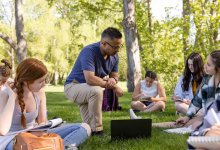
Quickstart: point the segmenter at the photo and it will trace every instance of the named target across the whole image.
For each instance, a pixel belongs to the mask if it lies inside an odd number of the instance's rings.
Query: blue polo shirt
[[[118,72],[118,65],[119,61],[118,56],[117,54],[112,56],[110,56],[105,60],[100,50],[100,42],[96,43],[94,43],[83,48],[78,57],[72,69],[72,70],[66,80],[65,85],[70,83],[74,80],[78,81],[80,83],[86,83],[85,76],[84,78],[83,70],[91,71],[95,73],[95,76],[102,78],[108,75],[112,72]]]

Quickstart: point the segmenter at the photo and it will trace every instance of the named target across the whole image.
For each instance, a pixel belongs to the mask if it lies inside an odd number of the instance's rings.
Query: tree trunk
[[[218,23],[219,19],[216,19],[217,13],[216,14],[216,9],[218,6],[218,1],[216,0],[212,0],[212,4],[214,5],[210,8],[210,13],[212,18],[216,18],[212,20],[214,21],[211,20],[210,23],[210,28],[209,26],[210,34],[210,38],[209,36],[210,44],[210,48],[211,50],[215,49],[215,46],[217,42],[218,32],[218,25],[216,28],[216,26]]]
[[[183,40],[183,48],[184,58],[184,62],[186,62],[187,54],[188,45],[188,41],[187,39],[189,38],[190,22],[190,4],[189,0],[183,0],[183,15],[182,13],[183,17],[183,38],[182,36]]]
[[[24,37],[24,28],[23,19],[22,4],[22,0],[15,0],[15,26],[17,41],[17,51],[16,49],[17,59],[18,63],[19,63],[26,58],[27,52],[27,45],[26,41]]]
[[[127,58],[128,67],[127,76],[127,84],[128,92],[133,92],[135,86],[141,78],[140,58],[139,46],[138,44],[137,31],[135,23],[135,19],[134,15],[135,11],[135,5],[134,0],[123,0],[123,11],[124,13],[123,26],[125,37],[126,44]]]
[[[148,5],[147,9],[148,13],[148,27],[150,35],[152,36],[152,22],[151,15],[152,17],[151,10],[151,5],[150,7],[151,0],[147,0],[147,5]]]
[[[15,68],[14,55],[14,50],[15,49],[11,48],[11,57],[12,71],[12,76],[14,79],[15,75]]]
[[[206,45],[205,38],[205,33],[203,31],[203,21],[196,15],[196,11],[197,11],[199,11],[195,9],[191,11],[194,16],[193,15],[193,19],[195,24],[196,29],[195,27],[196,33],[195,40],[194,49],[198,49],[199,48],[203,51],[205,51],[205,55],[207,55],[209,53],[208,50],[205,45]],[[203,1],[205,2],[200,1],[196,2],[198,1],[192,1],[193,5],[201,5],[201,10],[200,9],[199,12],[201,11],[203,17],[204,16],[207,14],[205,14],[205,10],[206,4],[208,0]]]

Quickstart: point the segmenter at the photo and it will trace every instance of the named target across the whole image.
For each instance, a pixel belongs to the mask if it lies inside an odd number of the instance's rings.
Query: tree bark
[[[183,48],[184,58],[184,62],[186,62],[187,54],[188,45],[188,41],[187,39],[189,38],[190,22],[190,4],[189,0],[183,0],[183,15],[182,13],[183,17],[183,38],[182,36],[183,40]]]
[[[27,45],[26,41],[24,37],[24,28],[23,19],[22,4],[22,0],[15,0],[15,26],[17,41],[17,51],[16,49],[17,59],[18,63],[19,63],[26,58],[27,52]]]
[[[209,41],[210,39],[210,49],[213,49],[215,46],[217,42],[218,32],[218,26],[216,27],[215,25],[219,24],[216,22],[219,20],[215,19],[215,20],[211,21],[213,20],[210,21],[210,25],[209,29],[211,33],[210,34]],[[210,11],[211,16],[214,18],[216,18],[217,12],[216,14],[216,9],[218,6],[218,1],[216,0],[212,0],[213,6],[211,6]]]
[[[8,36],[2,33],[0,33],[0,38],[2,38],[6,43],[10,45],[10,47],[14,49],[15,51],[17,48],[17,46],[15,42]]]
[[[135,23],[135,19],[134,15],[135,11],[135,4],[134,0],[123,0],[123,11],[124,13],[123,26],[125,37],[126,44],[127,58],[128,69],[127,74],[127,84],[128,92],[133,92],[134,90],[135,85],[138,83],[141,78],[140,58],[139,46],[138,44],[137,31]]]
[[[150,3],[151,5],[151,0],[147,0],[147,4],[148,18],[148,27],[150,35],[152,36],[152,17],[151,11],[151,7]]]

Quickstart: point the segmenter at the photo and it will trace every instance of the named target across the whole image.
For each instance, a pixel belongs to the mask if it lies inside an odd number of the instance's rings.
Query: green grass
[[[110,120],[117,119],[128,119],[129,117],[128,111],[130,106],[131,97],[131,93],[125,92],[124,96],[119,99],[120,104],[122,107],[122,111],[112,112],[103,112],[103,117],[104,133],[105,133],[103,137],[90,137],[85,143],[80,146],[79,150],[101,150],[105,149],[116,150],[116,149],[123,150],[143,150],[147,149],[152,150],[179,150],[186,149],[186,140],[189,135],[184,135],[170,134],[163,132],[163,129],[159,128],[152,128],[152,137],[148,138],[123,140],[119,140],[111,142],[110,139]],[[46,91],[47,98],[48,118],[56,116],[60,116],[64,120],[68,122],[82,122],[80,115],[78,106],[73,103],[67,99],[64,95],[63,90],[63,86],[47,86]],[[151,118],[153,122],[157,122],[172,121],[177,119],[177,116],[175,116],[173,103],[168,99],[165,112],[146,113],[136,114],[142,116],[142,118]],[[125,83],[120,83],[125,91]]]

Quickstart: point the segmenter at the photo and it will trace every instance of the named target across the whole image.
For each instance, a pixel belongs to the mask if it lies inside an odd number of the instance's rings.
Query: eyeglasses
[[[106,41],[105,41],[109,46],[115,50],[117,50],[123,47],[122,43],[120,46],[114,46],[109,43]]]

